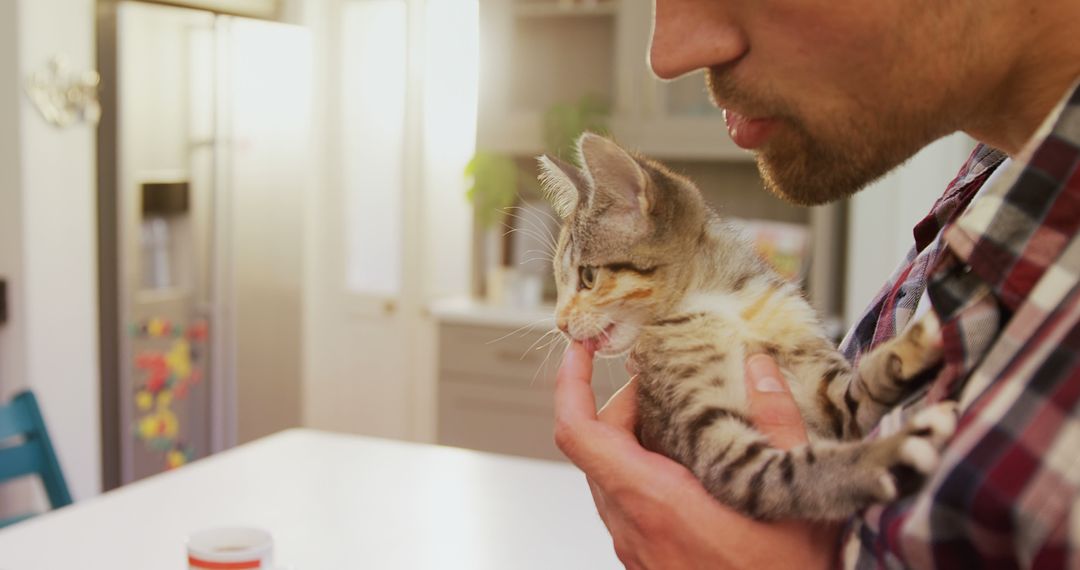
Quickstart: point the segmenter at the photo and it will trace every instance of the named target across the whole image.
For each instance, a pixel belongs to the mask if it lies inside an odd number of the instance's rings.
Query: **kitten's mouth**
[[[611,344],[615,327],[615,323],[611,323],[604,328],[600,333],[592,337],[583,340],[582,342],[586,348],[592,353],[600,353]]]

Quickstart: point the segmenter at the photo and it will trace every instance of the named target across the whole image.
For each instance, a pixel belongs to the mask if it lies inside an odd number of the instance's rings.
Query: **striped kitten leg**
[[[881,417],[912,392],[915,387],[910,381],[941,360],[942,346],[939,320],[935,313],[931,311],[907,326],[901,334],[876,348],[861,358],[858,364],[858,373],[849,386],[848,392],[857,404],[856,419],[863,433],[868,433]]]
[[[698,421],[683,422],[691,433],[669,435],[690,440],[695,447],[687,457],[679,458],[718,500],[758,519],[796,518],[824,520],[843,519],[874,503],[887,502],[899,495],[895,471],[914,472],[925,475],[934,470],[939,460],[939,450],[956,429],[955,407],[950,403],[930,407],[918,413],[900,433],[879,440],[860,442],[821,441],[787,451],[771,447],[765,437],[752,427],[748,419],[734,412],[717,412],[714,407],[697,411]]]

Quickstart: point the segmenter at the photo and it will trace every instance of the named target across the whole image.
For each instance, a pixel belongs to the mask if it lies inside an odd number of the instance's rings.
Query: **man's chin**
[[[770,192],[787,201],[804,206],[817,206],[852,196],[903,163],[936,138],[933,132],[907,131],[900,130],[881,134],[857,129],[853,126],[845,130],[846,135],[816,133],[799,122],[790,122],[786,128],[778,131],[756,154],[758,167],[766,187]]]
[[[764,149],[757,156],[757,164],[766,189],[771,193],[784,200],[802,206],[818,206],[839,200],[853,195],[883,173],[860,168],[852,163],[811,156],[812,153],[777,152],[772,149]]]

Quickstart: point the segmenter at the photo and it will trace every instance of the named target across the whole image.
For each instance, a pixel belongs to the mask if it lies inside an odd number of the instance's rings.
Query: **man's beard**
[[[939,132],[942,126],[926,117],[921,120],[905,116],[897,110],[893,113],[868,113],[869,120],[851,116],[834,118],[827,126],[813,131],[785,104],[777,98],[749,96],[740,90],[722,68],[707,69],[706,84],[711,97],[718,106],[731,105],[735,110],[777,120],[779,124],[768,141],[756,151],[757,164],[767,189],[785,200],[801,205],[819,205],[852,195],[905,161],[945,132]]]

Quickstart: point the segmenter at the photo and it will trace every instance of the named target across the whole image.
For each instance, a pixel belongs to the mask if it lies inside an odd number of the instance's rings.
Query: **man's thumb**
[[[766,435],[774,446],[784,449],[789,449],[804,444],[808,441],[802,416],[778,367],[772,358],[762,353],[748,358],[746,365],[746,378],[751,418],[757,428]]]

